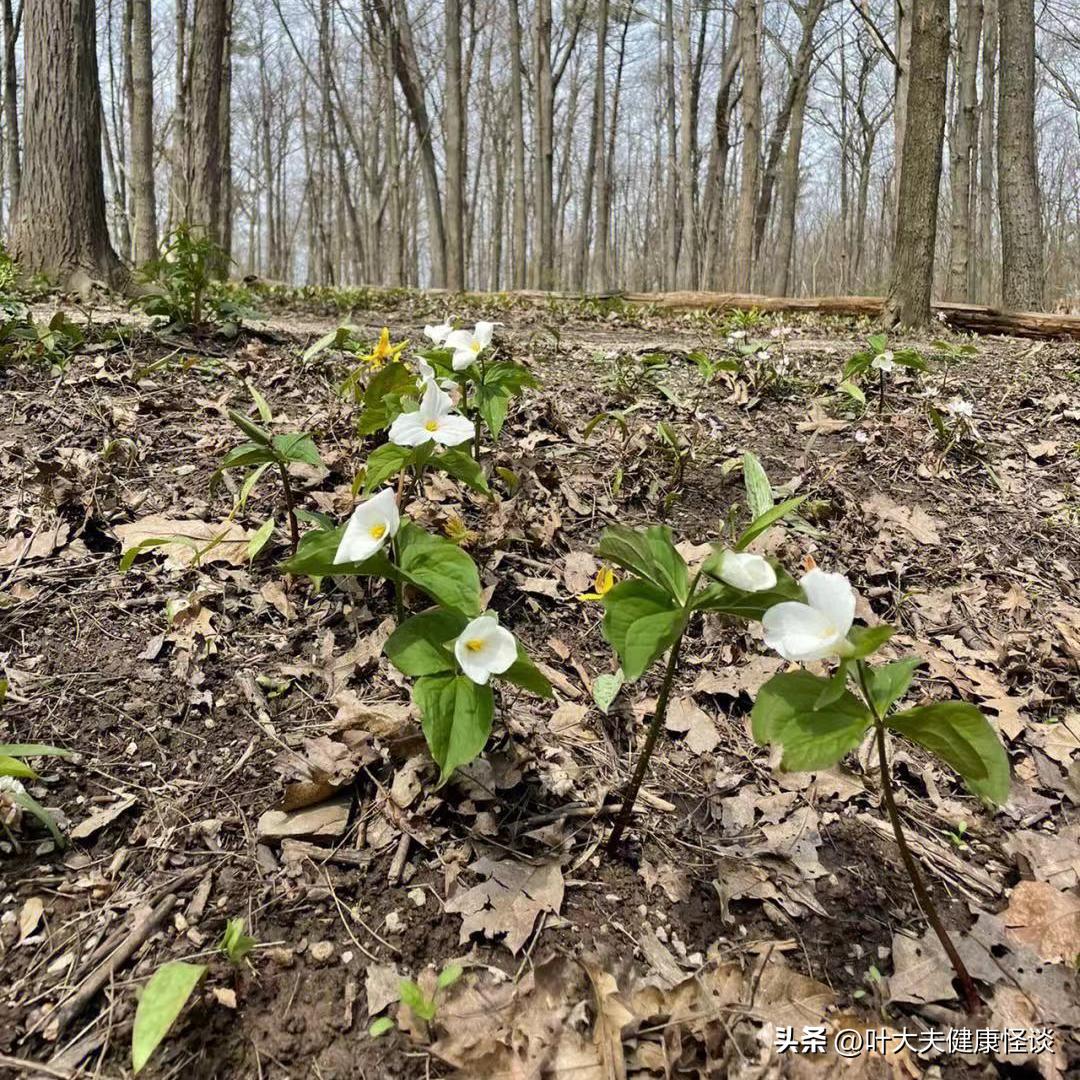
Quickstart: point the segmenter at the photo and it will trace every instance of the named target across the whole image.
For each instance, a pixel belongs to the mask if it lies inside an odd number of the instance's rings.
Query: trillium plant
[[[878,412],[884,411],[888,381],[901,368],[917,374],[929,371],[929,364],[920,353],[912,349],[889,349],[887,335],[877,334],[867,338],[867,348],[859,351],[845,363],[837,390],[866,405],[866,395],[860,383],[866,378],[872,378],[876,375],[878,386]]]
[[[453,329],[449,321],[437,326],[426,326],[424,332],[434,347],[420,356],[438,378],[455,382],[460,387],[463,411],[475,421],[482,421],[492,438],[497,440],[505,423],[510,401],[521,394],[524,388],[537,386],[536,380],[524,366],[508,359],[499,359],[494,356],[494,331],[497,323],[479,320],[472,329]],[[473,445],[474,456],[479,457],[479,426],[477,422]]]
[[[400,512],[394,488],[387,487],[358,505],[345,525],[311,530],[302,538],[297,555],[284,565],[286,570],[319,578],[332,575],[350,575],[380,578],[394,583],[399,623],[383,650],[402,673],[416,680],[411,689],[429,749],[440,770],[440,784],[483,751],[492,728],[495,701],[492,680],[500,680],[549,698],[551,686],[508,630],[500,626],[496,615],[483,611],[479,573],[471,557],[451,541],[425,531]],[[416,614],[406,615],[405,586],[412,586],[428,596],[437,605]]]
[[[803,597],[771,605],[762,616],[765,644],[795,664],[836,659],[836,671],[828,678],[803,670],[779,673],[762,687],[752,710],[752,730],[756,742],[782,747],[781,768],[798,772],[830,768],[870,735],[876,745],[883,801],[905,868],[918,901],[953,966],[969,1012],[978,1008],[976,988],[941,920],[907,842],[896,803],[888,759],[888,742],[893,734],[912,740],[951,766],[975,795],[997,805],[1006,801],[1011,781],[1007,755],[993,727],[974,705],[958,701],[935,702],[898,710],[896,706],[908,691],[921,660],[915,656],[872,665],[870,659],[894,633],[886,626],[854,626],[855,594],[845,576],[813,568],[798,583]]]

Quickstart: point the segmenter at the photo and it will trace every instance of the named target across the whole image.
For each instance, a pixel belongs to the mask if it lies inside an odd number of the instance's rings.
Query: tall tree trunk
[[[706,285],[715,288],[721,284],[720,241],[725,214],[725,203],[732,106],[732,89],[739,64],[738,27],[737,22],[726,52],[723,73],[715,104],[712,139],[705,188],[706,245],[704,279]]]
[[[994,261],[992,257],[994,207],[994,158],[996,101],[995,82],[997,69],[998,29],[997,0],[984,0],[984,29],[982,49],[981,96],[980,107],[978,230],[979,230],[978,263],[981,269],[978,275],[978,299],[984,303],[990,303],[992,298]]]
[[[1042,236],[1035,143],[1034,111],[1035,91],[1035,28],[1033,0],[999,0],[1000,35],[1000,98],[998,128],[998,193],[1001,223],[1002,251],[1002,299],[1005,307],[1020,310],[1039,310],[1043,304]]]
[[[977,106],[977,78],[982,11],[981,0],[957,0],[956,109],[950,145],[950,168],[951,238],[947,298],[955,300],[968,300],[971,295],[972,178]]]
[[[665,130],[665,160],[662,172],[664,191],[664,261],[661,273],[662,289],[674,288],[676,282],[680,244],[679,171],[677,152],[673,0],[664,0],[661,44],[662,68],[661,99]]]
[[[444,41],[446,74],[444,95],[445,99],[446,196],[446,287],[453,291],[462,291],[465,286],[464,218],[465,214],[464,171],[464,126],[462,84],[461,27],[461,0],[444,0]]]
[[[23,181],[13,228],[13,252],[25,272],[58,276],[67,286],[85,286],[87,278],[101,280],[116,288],[125,285],[128,275],[110,243],[107,229],[101,159],[101,101],[97,67],[95,0],[25,0],[25,152]]]
[[[739,37],[743,82],[741,105],[743,136],[740,170],[739,197],[735,226],[734,255],[734,277],[736,290],[749,293],[753,279],[753,233],[758,184],[761,135],[761,117],[762,95],[759,38],[759,0],[739,0]]]
[[[578,231],[576,259],[574,273],[574,287],[582,291],[586,286],[591,215],[595,186],[599,203],[598,191],[602,180],[597,178],[605,173],[603,162],[605,126],[606,69],[605,65],[609,7],[608,0],[597,0],[596,60],[590,132],[583,182],[581,211]]]
[[[596,189],[596,219],[592,269],[593,288],[605,291],[609,286],[611,275],[610,242],[612,225],[611,214],[613,174],[619,102],[624,66],[627,36],[634,5],[626,4],[620,37],[610,123],[608,127],[606,151],[601,148],[598,158],[598,166],[595,177]]]
[[[554,288],[553,137],[554,94],[551,51],[552,19],[551,0],[536,0],[534,77],[536,94],[535,108],[536,138],[536,204],[534,209],[536,224],[536,235],[534,250],[537,265],[536,284],[541,290]]]
[[[188,0],[176,0],[175,17],[175,38],[176,42],[174,66],[175,94],[176,101],[173,120],[173,164],[169,194],[168,227],[170,231],[185,218],[188,201],[189,146],[188,131],[188,106],[189,92],[188,69]]]
[[[680,79],[680,115],[678,173],[680,180],[677,259],[675,287],[695,288],[698,283],[698,242],[696,217],[697,195],[696,132],[697,106],[697,83],[691,33],[693,14],[693,0],[683,0],[678,36]]]
[[[511,285],[516,289],[524,289],[527,283],[527,235],[525,145],[523,103],[521,41],[521,24],[518,0],[510,0],[511,101],[513,200]]]
[[[4,105],[5,164],[8,183],[9,212],[13,221],[15,217],[20,194],[22,171],[20,152],[17,89],[18,74],[16,48],[19,30],[12,7],[12,0],[3,0],[4,46]]]
[[[808,76],[798,81],[791,105],[787,147],[784,155],[779,186],[779,227],[776,248],[776,268],[773,291],[776,296],[788,296],[791,277],[791,267],[799,192],[801,149],[810,81]]]
[[[224,255],[224,264],[221,268],[222,275],[227,276],[232,254],[233,216],[232,147],[232,52],[234,0],[224,0],[226,9],[223,49],[221,88],[219,100],[219,126],[221,146],[220,168],[221,176],[219,223],[220,242]]]
[[[884,309],[884,320],[889,325],[921,326],[930,323],[939,192],[943,147],[949,50],[949,0],[913,0],[911,22],[910,77],[907,100],[908,116],[920,118],[918,124],[909,124],[904,136],[896,219],[892,278]]]
[[[152,31],[151,0],[132,0],[132,106],[130,119],[131,129],[132,192],[134,212],[134,261],[138,265],[153,259],[158,250],[154,177]]]
[[[221,108],[227,15],[227,0],[195,0],[194,4],[187,80],[190,92],[187,131],[187,173],[185,215],[186,222],[202,231],[214,244],[221,246],[224,236],[222,213],[223,207],[223,175],[224,171]]]

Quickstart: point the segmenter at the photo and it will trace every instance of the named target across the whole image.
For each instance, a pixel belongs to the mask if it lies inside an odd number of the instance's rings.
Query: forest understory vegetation
[[[1080,346],[935,330],[887,336],[872,321],[756,312],[666,312],[617,299],[536,302],[400,290],[314,290],[203,280],[200,249],[150,267],[157,293],[134,303],[9,293],[9,315],[24,328],[3,345],[5,537],[0,549],[1,775],[0,1068],[152,1075],[371,1075],[727,1075],[1068,1075],[1079,1057],[1077,794]],[[894,1038],[866,1047],[869,1029]]]

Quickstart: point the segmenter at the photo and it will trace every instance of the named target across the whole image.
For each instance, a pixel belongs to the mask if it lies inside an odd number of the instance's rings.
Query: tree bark
[[[977,78],[982,11],[981,0],[957,0],[956,109],[950,145],[950,221],[951,243],[947,294],[951,299],[965,300],[971,298],[972,179],[977,100]]]
[[[753,238],[755,211],[757,200],[761,135],[761,119],[762,95],[759,38],[759,0],[739,0],[739,39],[743,80],[741,105],[742,115],[743,143],[741,156],[738,209],[736,215],[734,249],[734,279],[737,290],[748,291],[751,287],[753,276]]]
[[[19,30],[12,8],[12,0],[3,0],[4,46],[4,112],[5,162],[8,184],[9,211],[12,219],[15,217],[20,194],[22,169],[20,154],[18,105],[17,100],[17,84],[18,72],[16,54],[16,46]]]
[[[982,51],[981,95],[980,108],[979,187],[979,231],[978,260],[981,270],[978,276],[978,298],[988,303],[992,297],[994,261],[992,257],[994,205],[994,156],[996,100],[995,81],[997,68],[998,30],[997,0],[984,0],[984,29]]]
[[[552,15],[551,0],[536,0],[534,79],[535,83],[536,167],[536,190],[535,207],[536,235],[534,246],[537,286],[543,289],[554,287],[553,155],[553,137],[554,92],[551,57]]]
[[[445,91],[446,207],[446,287],[453,291],[463,291],[465,282],[464,218],[465,214],[464,179],[464,124],[462,91],[461,8],[460,0],[444,0]]]
[[[184,216],[187,223],[205,234],[214,244],[221,246],[224,238],[223,203],[223,145],[221,115],[227,10],[226,0],[194,0],[187,82],[189,90],[186,157],[187,168]]]
[[[930,323],[938,204],[943,150],[949,46],[949,0],[914,0],[911,19],[910,78],[907,101],[908,115],[919,117],[919,123],[909,125],[904,136],[896,219],[892,278],[884,309],[884,322],[914,327]]]
[[[103,280],[112,287],[124,287],[129,277],[108,238],[101,160],[101,104],[96,51],[96,17],[94,0],[25,0],[25,156],[22,183],[13,230],[13,252],[25,272],[58,276],[67,287],[86,287],[87,278]]]
[[[150,0],[132,0],[132,100],[131,131],[132,193],[134,212],[134,260],[137,265],[153,259],[158,251],[154,171],[153,112],[152,24]]]
[[[1042,236],[1035,143],[1034,111],[1035,93],[1035,28],[1033,0],[999,0],[1000,36],[1000,97],[998,127],[998,194],[1001,223],[1002,255],[1002,299],[1005,307],[1020,310],[1039,310],[1043,305]]]
[[[521,43],[521,24],[518,0],[510,0],[511,102],[513,202],[511,282],[515,288],[524,288],[527,280],[527,234],[525,145],[523,103]]]
[[[609,8],[608,0],[598,0],[596,40],[596,59],[590,132],[583,183],[581,207],[574,274],[574,286],[580,290],[586,287],[591,218],[593,206],[594,186],[599,201],[599,191],[606,180],[603,160],[604,155],[606,78],[605,63]]]

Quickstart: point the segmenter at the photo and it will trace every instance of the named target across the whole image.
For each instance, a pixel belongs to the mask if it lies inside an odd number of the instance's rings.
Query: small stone
[[[418,887],[409,891],[408,896],[409,900],[418,908],[423,907],[426,902],[426,891]]]
[[[668,941],[668,937],[667,932],[664,927],[660,926],[655,928],[655,935],[658,940],[665,943]]]
[[[352,962],[354,955],[351,950],[347,950],[341,954],[341,960],[342,964],[347,965]]]
[[[404,922],[400,914],[396,911],[391,911],[385,918],[384,926],[389,933],[394,934],[401,933],[405,928]]]
[[[334,943],[327,941],[319,941],[311,944],[309,950],[309,954],[314,962],[319,963],[325,963],[334,955]]]
[[[295,960],[293,950],[282,947],[276,947],[265,950],[262,955],[266,956],[273,962],[282,967],[290,968],[294,966]]]
[[[343,835],[347,826],[351,802],[350,796],[343,796],[317,805],[292,811],[269,810],[262,814],[257,825],[257,836],[261,840],[309,837],[320,839],[337,839]]]

